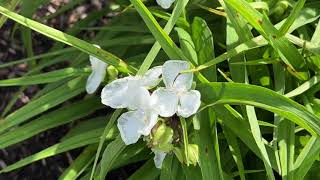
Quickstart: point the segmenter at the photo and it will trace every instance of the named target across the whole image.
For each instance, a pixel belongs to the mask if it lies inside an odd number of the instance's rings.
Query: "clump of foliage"
[[[73,163],[65,170],[59,179],[104,179],[109,171],[138,162],[145,163],[128,178],[131,179],[275,179],[281,177],[285,179],[308,179],[319,177],[320,129],[320,75],[320,2],[316,0],[261,0],[220,0],[216,1],[198,0],[129,0],[116,0],[101,10],[90,12],[86,18],[78,22],[71,28],[63,32],[33,20],[32,15],[40,6],[47,4],[49,0],[38,0],[31,3],[26,0],[0,1],[0,28],[8,18],[25,27],[21,28],[22,38],[29,57],[0,65],[1,69],[20,63],[30,63],[30,71],[22,77],[0,80],[0,87],[20,86],[19,94],[28,86],[42,84],[42,88],[27,105],[9,114],[16,97],[7,106],[0,121],[0,148],[5,148],[25,140],[49,129],[69,123],[77,122],[75,126],[56,144],[4,168],[0,172],[5,173],[45,158],[82,147],[83,151]],[[33,55],[31,29],[57,41],[45,54]],[[114,14],[110,22],[102,27],[94,27],[95,22],[107,14]],[[68,62],[70,67],[47,72],[42,69],[62,62]],[[78,0],[73,2],[46,18],[51,18],[84,2]],[[82,31],[96,31],[95,38],[82,40],[76,37]],[[21,13],[14,12],[16,5],[21,5]]]

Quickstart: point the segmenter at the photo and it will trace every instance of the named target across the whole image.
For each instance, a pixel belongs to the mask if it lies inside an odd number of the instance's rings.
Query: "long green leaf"
[[[98,146],[97,144],[92,144],[94,145],[90,145],[83,150],[83,151],[72,163],[63,173],[59,178],[59,180],[76,180],[87,167],[92,163],[94,159],[94,155],[96,151]]]
[[[18,142],[22,141],[31,137],[39,133],[54,127],[56,127],[86,116],[90,114],[96,110],[101,108],[101,106],[98,98],[90,98],[85,100],[72,104],[63,107],[59,109],[44,115],[34,120],[29,123],[17,128],[14,130],[4,134],[0,135],[0,149],[5,148]]]
[[[135,69],[129,66],[123,61],[119,58],[112,54],[108,52],[98,48],[93,45],[89,43],[72,36],[71,36],[60,31],[45,25],[24,17],[17,14],[1,6],[0,7],[0,13],[9,18],[17,22],[34,30],[51,38],[69,45],[74,47],[80,50],[96,57],[118,68],[122,71],[127,72],[135,72]]]
[[[181,51],[172,40],[168,35],[161,27],[148,9],[141,1],[142,0],[130,0],[131,4],[132,3],[143,19],[151,32],[164,50],[171,59],[179,59],[185,56],[183,54]]]
[[[85,81],[84,77],[80,77],[70,81],[47,94],[29,103],[25,106],[21,108],[7,116],[4,120],[0,121],[0,132],[2,132],[7,129],[14,126],[19,124],[51,108],[56,106],[77,95],[84,91]]]
[[[100,164],[100,169],[99,178],[97,178],[101,180],[105,179],[105,177],[118,157],[126,147],[126,146],[121,138],[121,137],[119,134],[118,137],[107,146],[102,156],[102,158]]]
[[[273,91],[262,87],[251,85],[247,85],[236,83],[208,83],[199,85],[198,88],[203,96],[202,100],[210,106],[217,104],[241,104],[250,105],[265,109],[269,111],[273,112],[290,120],[299,125],[311,133],[316,135],[320,135],[320,121],[318,117],[313,114],[308,112],[306,108],[291,100],[283,96],[278,94]]]
[[[0,173],[3,173],[11,171],[24,166],[42,159],[56,155],[67,151],[91,144],[97,143],[99,140],[100,136],[103,131],[103,127],[99,129],[95,129],[90,131],[84,132],[83,133],[69,138],[48,148],[37,153],[27,157],[13,164],[6,167],[0,171]],[[115,137],[117,133],[115,129],[113,130],[115,131],[110,131],[107,137],[105,138],[110,140],[114,138],[116,138]]]
[[[189,1],[190,0],[178,0],[172,13],[167,23],[164,28],[165,33],[170,34],[170,33],[185,7]],[[161,46],[158,41],[152,46],[152,48],[151,49],[145,58],[137,73],[138,75],[142,75],[143,74],[148,70],[161,48]]]
[[[79,69],[71,68],[67,68],[65,69],[64,69],[53,71],[47,73],[39,74],[31,76],[26,76],[18,78],[8,79],[4,80],[0,80],[0,87],[3,86],[16,86],[29,85],[42,84],[55,82],[66,78],[76,76],[80,76],[86,74],[92,70],[88,69]]]

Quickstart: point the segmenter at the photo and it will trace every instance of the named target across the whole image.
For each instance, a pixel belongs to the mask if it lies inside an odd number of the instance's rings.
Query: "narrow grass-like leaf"
[[[203,98],[201,99],[210,106],[217,104],[241,104],[250,105],[265,109],[269,111],[273,112],[290,120],[299,125],[311,133],[316,135],[320,135],[320,119],[313,114],[306,111],[305,107],[304,107],[293,101],[268,89],[262,87],[251,85],[247,85],[236,83],[208,83],[206,84],[201,84],[197,86],[201,93]]]
[[[188,149],[189,145],[188,136],[188,131],[187,133],[188,130],[186,122],[184,118],[180,117],[180,123],[182,128],[183,134],[183,138],[184,152],[187,165],[189,166],[189,157],[188,159],[189,153]]]
[[[185,56],[183,54],[181,51],[172,40],[168,35],[161,27],[148,9],[141,1],[142,0],[130,0],[131,4],[132,3],[143,19],[151,32],[164,50],[171,59],[179,59]]]
[[[204,111],[198,114],[196,118],[199,118],[200,124],[200,128],[199,130],[195,130],[194,142],[199,146],[199,165],[201,168],[202,177],[204,180],[215,179],[223,179],[223,175],[222,177],[219,169],[215,150],[216,150],[213,146],[215,143],[211,133],[212,133],[211,127],[212,127],[210,120],[209,110],[204,110]]]
[[[31,61],[42,58],[54,56],[67,53],[70,52],[76,51],[76,49],[74,48],[66,48],[64,49],[51,52],[38,55],[31,57],[26,58],[18,60],[11,61],[7,63],[3,64],[0,64],[0,68],[3,68],[15,65],[15,64],[24,63],[30,61]]]
[[[164,28],[165,33],[170,34],[170,33],[173,28],[175,24],[178,20],[182,12],[189,1],[190,0],[178,0],[172,13],[167,23]],[[158,41],[152,46],[152,48],[151,49],[145,58],[137,73],[138,75],[142,75],[143,74],[148,70],[161,48],[161,46]]]
[[[307,0],[299,0],[295,5],[292,11],[289,16],[279,30],[281,35],[285,35],[288,31],[289,30],[291,25],[292,25],[299,14],[299,13],[303,7],[306,1]]]
[[[141,141],[138,142],[129,146],[126,146],[125,150],[118,156],[116,160],[112,165],[110,169],[110,171],[127,165],[133,163],[139,162],[141,161],[151,159],[149,158],[153,157],[153,154],[151,154],[149,149],[146,146],[145,148],[145,143]]]
[[[1,135],[0,138],[0,149],[5,148],[18,142],[22,141],[31,137],[39,133],[54,127],[56,127],[86,116],[90,114],[96,110],[102,107],[99,103],[98,98],[89,98],[91,99],[84,100],[68,106],[64,106],[64,107],[44,115],[35,120],[34,120],[27,124]]]
[[[182,28],[180,28],[176,27],[175,29],[178,34],[179,38],[180,46],[183,52],[188,59],[193,60],[191,61],[195,64],[198,64],[198,59],[194,44],[191,36],[187,31]]]
[[[320,19],[316,28],[312,37],[311,42],[315,44],[320,44]]]
[[[234,160],[237,165],[240,177],[241,180],[245,180],[245,176],[244,165],[242,159],[241,153],[237,140],[236,136],[230,130],[230,129],[224,126],[223,125],[223,129],[224,135],[228,143],[230,151],[232,154]]]
[[[85,90],[84,89],[85,82],[83,77],[79,77],[70,81],[51,92],[29,103],[25,106],[21,108],[7,116],[4,120],[0,121],[0,132],[2,132],[7,129],[25,121],[30,118],[39,114],[51,108],[56,106],[77,95],[78,95]]]
[[[64,43],[74,47],[80,50],[96,57],[107,63],[108,63],[116,67],[120,70],[126,72],[135,72],[135,69],[129,66],[123,61],[119,58],[112,54],[108,52],[98,48],[93,45],[89,43],[72,36],[71,36],[60,31],[32,20],[19,15],[1,6],[0,7],[0,13],[9,18],[15,21],[36,31],[56,40]]]
[[[257,144],[256,144],[251,132],[249,124],[241,115],[230,106],[228,105],[216,105],[215,104],[214,109],[218,117],[219,122],[229,128],[234,134],[236,136],[243,142],[244,142],[249,149],[256,155],[260,158],[262,158],[259,150]],[[268,156],[271,162],[273,169],[279,172],[279,168],[277,163],[273,149],[269,146],[266,145],[266,149],[268,153]]]
[[[215,55],[214,50],[214,46],[212,33],[207,24],[205,20],[199,17],[195,17],[193,20],[191,27],[191,34],[192,38],[195,48],[197,56],[197,60],[199,64],[203,64],[214,58]],[[204,70],[202,74],[210,81],[216,81],[216,67],[214,66],[210,69]]]
[[[42,159],[56,155],[67,151],[91,144],[97,143],[99,140],[100,136],[103,131],[103,127],[99,129],[95,129],[90,131],[84,132],[83,133],[69,138],[48,148],[37,153],[27,157],[13,164],[6,167],[0,171],[0,173],[3,173],[11,171]],[[106,139],[110,140],[114,138],[117,133],[116,130],[108,132],[110,133],[106,137]]]
[[[149,160],[139,169],[132,175],[127,179],[129,180],[155,180],[159,176],[160,172],[154,165],[154,163],[152,159],[150,160]]]
[[[291,91],[286,94],[285,95],[285,96],[290,98],[293,97],[300,95],[308,90],[312,87],[320,82],[320,75],[316,75],[314,76],[295,89]]]
[[[282,37],[281,33],[274,27],[268,19],[256,10],[251,7],[246,1],[242,0],[226,0],[225,2],[227,3],[240,13],[244,18],[270,42],[273,47],[279,54],[282,60],[287,64],[290,71],[293,75],[303,80],[307,79],[307,75],[305,71],[305,64],[303,58],[296,48],[284,37]]]
[[[113,165],[117,158],[122,152],[126,147],[126,146],[121,138],[121,137],[119,134],[116,139],[109,144],[108,145],[105,150],[102,156],[102,158],[100,164],[100,169],[99,178],[97,179],[103,180],[107,174],[111,167]]]
[[[64,69],[53,71],[47,73],[39,74],[31,76],[26,76],[18,78],[8,79],[4,80],[0,80],[0,87],[3,86],[16,86],[29,85],[42,84],[55,82],[69,77],[80,76],[87,74],[91,71],[91,70],[87,68],[83,69],[67,68],[65,69]]]
[[[105,139],[105,137],[109,132],[115,122],[120,115],[122,111],[122,109],[117,109],[113,114],[107,124],[100,138],[99,144],[95,158],[92,171],[90,178],[91,179],[93,178],[96,167],[97,162],[101,152]]]
[[[262,142],[262,137],[259,125],[257,119],[254,107],[252,106],[246,106],[246,110],[248,115],[248,118],[252,134],[261,154],[262,158],[266,171],[268,179],[275,180],[275,179],[272,168],[264,142],[263,140]]]
[[[304,179],[305,176],[311,167],[315,160],[319,157],[320,149],[320,140],[319,138],[314,136],[309,140],[307,144],[297,158],[294,164],[294,170],[295,168],[294,175],[295,179]]]
[[[13,10],[15,9],[17,5],[22,1],[20,0],[13,0],[9,2],[6,6],[8,9]],[[5,16],[1,16],[0,19],[0,28],[3,26],[7,19],[7,17]]]
[[[87,167],[92,163],[94,159],[94,155],[97,149],[98,145],[97,144],[93,144],[88,146],[83,150],[83,151],[72,163],[63,173],[59,178],[59,180],[76,180]]]

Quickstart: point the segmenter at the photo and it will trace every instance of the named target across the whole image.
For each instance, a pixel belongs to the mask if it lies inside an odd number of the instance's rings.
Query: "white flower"
[[[166,9],[170,8],[170,7],[175,0],[156,0],[158,4],[159,5],[163,8]]]
[[[149,135],[151,130],[156,123],[158,119],[158,115],[157,111],[153,108],[150,94],[147,87],[152,87],[157,85],[160,80],[159,78],[162,72],[160,67],[156,67],[151,69],[143,76],[131,76],[116,80],[107,85],[103,88],[101,96],[103,104],[107,105],[113,108],[127,108],[131,110],[123,114],[119,117],[117,126],[120,132],[122,139],[126,145],[133,144],[137,142],[142,135],[146,136]]]
[[[160,78],[162,71],[162,66],[158,66],[151,69],[143,76],[129,76],[124,78],[118,79],[110,83],[103,88],[101,95],[102,103],[113,108],[128,108],[132,110],[138,109],[138,108],[146,106],[146,104],[151,99],[147,99],[149,94],[148,88],[156,86],[160,82]]]
[[[102,61],[95,57],[90,55],[89,58],[91,64],[92,72],[88,78],[87,81],[86,86],[86,90],[88,94],[92,94],[96,91],[100,84],[104,79],[106,74],[106,69],[108,65],[108,64]],[[95,46],[100,48],[99,46],[95,45]]]
[[[117,126],[120,132],[121,137],[125,144],[127,145],[136,143],[142,135],[146,136],[150,134],[151,130],[156,124],[158,120],[158,113],[153,109],[149,106],[149,108],[147,105],[147,107],[131,111],[129,111],[123,114],[119,117]]]
[[[151,151],[153,151],[155,155],[154,158],[154,163],[156,167],[156,168],[161,169],[163,162],[167,153],[162,151],[152,149],[154,150]]]
[[[155,104],[155,107],[158,111],[160,116],[165,117],[169,117],[177,113],[178,115],[186,118],[196,113],[201,103],[200,98],[201,96],[198,90],[191,90],[192,83],[193,79],[193,73],[188,73],[180,74],[181,71],[189,69],[189,63],[185,61],[177,60],[170,60],[165,62],[162,68],[162,75],[164,83],[167,88],[159,88],[153,92],[152,97],[153,104]]]

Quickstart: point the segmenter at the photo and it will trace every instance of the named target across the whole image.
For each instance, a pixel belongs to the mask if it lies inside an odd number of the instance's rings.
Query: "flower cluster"
[[[180,73],[181,71],[189,69],[189,64],[187,61],[175,60],[169,60],[164,63],[163,66],[157,66],[149,70],[142,76],[130,76],[114,80],[103,88],[101,95],[101,99],[102,103],[113,108],[125,108],[129,109],[118,118],[117,124],[121,137],[126,145],[135,144],[141,136],[149,136],[153,128],[158,122],[158,118],[161,117],[167,118],[176,114],[179,116],[186,118],[196,113],[200,105],[200,93],[196,90],[192,90],[193,74],[191,73]],[[87,92],[94,92],[103,78],[102,68],[106,68],[105,65],[100,64],[100,68],[96,67],[97,63],[90,58],[93,71],[88,80]],[[155,155],[154,159],[156,167],[161,168],[162,162],[165,157],[167,152],[160,148],[152,148]],[[165,87],[159,87],[151,93],[148,91],[155,88],[161,81],[162,79]],[[167,143],[171,143],[172,139],[172,135],[167,141]]]

